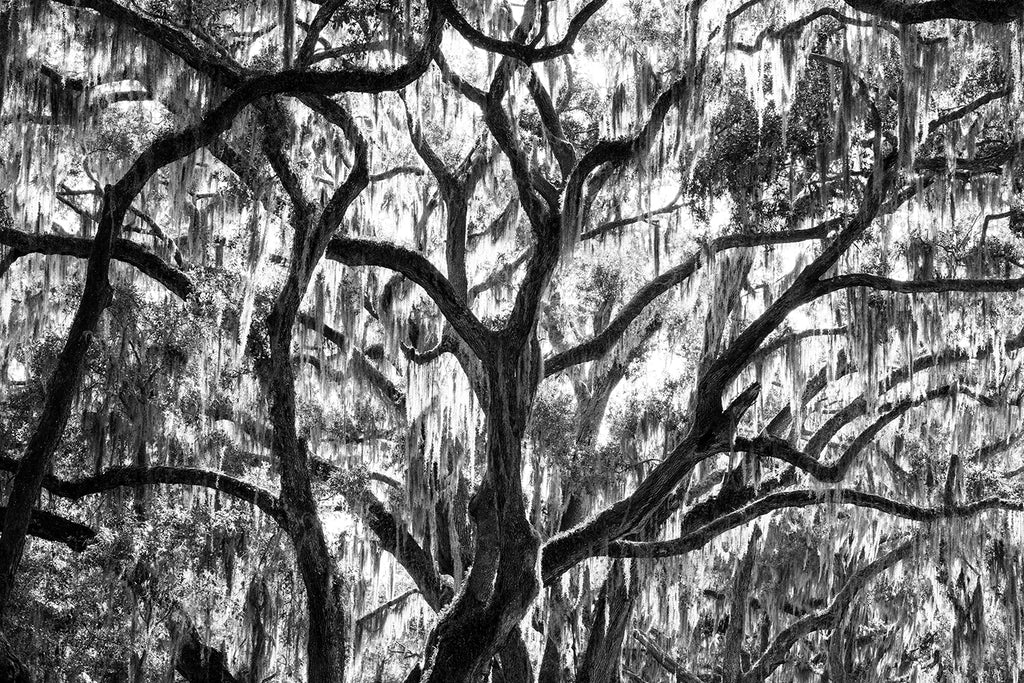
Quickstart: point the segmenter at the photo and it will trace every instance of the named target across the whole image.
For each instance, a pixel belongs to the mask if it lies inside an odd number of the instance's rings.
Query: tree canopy
[[[1024,366],[1024,140],[1024,2],[1016,0],[489,0],[276,0],[6,0],[0,4],[0,463],[4,496],[0,542],[0,681],[373,682],[759,683],[763,681],[1016,681],[1024,666]]]

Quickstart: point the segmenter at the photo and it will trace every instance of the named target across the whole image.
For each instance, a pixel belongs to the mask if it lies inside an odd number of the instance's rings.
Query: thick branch
[[[576,153],[572,144],[566,139],[559,115],[551,99],[550,95],[541,82],[535,70],[531,69],[528,87],[536,107],[552,151],[564,178],[569,175],[576,161]]]
[[[197,71],[208,74],[228,84],[236,82],[239,77],[237,65],[214,51],[201,49],[194,41],[180,31],[145,16],[111,0],[56,0],[72,9],[82,8],[95,11],[111,20],[119,26],[127,26],[141,35],[154,41],[178,56]]]
[[[846,0],[847,4],[857,10],[901,24],[914,24],[945,19],[1003,24],[1019,19],[1024,8],[1024,0],[931,0],[924,2],[909,2],[898,0]]]
[[[531,45],[518,42],[501,40],[488,36],[477,29],[464,18],[452,0],[436,0],[441,13],[462,36],[473,45],[493,53],[501,54],[528,64],[545,61],[571,53],[578,34],[589,19],[605,4],[608,0],[592,0],[583,6],[577,14],[570,20],[565,36],[556,43],[538,48]]]
[[[217,490],[254,505],[279,522],[284,521],[284,511],[276,497],[264,489],[219,472],[197,468],[161,466],[126,466],[109,468],[97,475],[68,480],[49,475],[44,477],[43,488],[54,495],[72,500],[122,487],[161,484],[179,484],[204,487]],[[0,470],[12,472],[17,471],[18,461],[8,457],[0,457]]]
[[[96,531],[87,526],[67,518],[45,510],[35,509],[32,513],[28,529],[28,534],[46,541],[61,543],[67,546],[72,550],[78,552],[84,551],[95,540]],[[6,509],[0,505],[0,520],[4,516]]]
[[[549,540],[543,549],[542,575],[548,585],[569,568],[638,528],[658,509],[683,478],[710,454],[730,450],[735,427],[760,393],[760,384],[754,383],[738,395],[729,406],[710,422],[690,431],[664,460],[657,465],[630,495],[607,508],[586,522]]]
[[[422,288],[434,302],[455,330],[479,356],[486,356],[489,352],[490,331],[482,324],[459,297],[449,281],[421,254],[406,248],[383,242],[358,238],[334,238],[329,244],[326,255],[330,259],[349,266],[372,266],[388,268],[404,275]]]
[[[419,544],[400,519],[391,513],[384,504],[369,489],[365,488],[357,492],[346,492],[346,501],[361,517],[377,538],[382,548],[392,554],[413,580],[426,602],[436,611],[440,611],[453,597],[452,587],[443,581],[437,571],[430,552]],[[320,477],[330,477],[339,471],[336,466],[320,458],[312,458],[311,470]]]
[[[807,507],[817,505],[850,505],[874,509],[887,514],[914,521],[929,522],[944,519],[971,517],[990,510],[1024,511],[1024,502],[996,497],[990,497],[963,505],[927,507],[893,500],[877,494],[850,489],[822,490],[803,489],[770,494],[736,511],[721,517],[694,532],[673,540],[648,542],[634,541],[616,541],[607,546],[607,555],[611,557],[672,557],[686,554],[700,548],[719,535],[779,509]]]
[[[141,272],[165,286],[170,291],[182,299],[189,299],[195,294],[195,285],[185,273],[169,264],[161,258],[141,245],[126,239],[117,239],[113,245],[111,258],[131,265]],[[46,234],[31,234],[9,228],[0,228],[0,243],[22,254],[39,253],[37,254],[72,256],[79,258],[89,258],[93,248],[93,240],[69,236]]]
[[[308,65],[312,60],[315,48],[321,33],[328,24],[336,12],[345,4],[345,0],[328,0],[318,8],[317,12],[310,24],[306,29],[306,35],[297,52],[296,61],[299,66]]]
[[[568,350],[550,357],[545,363],[545,376],[549,377],[577,364],[599,359],[611,350],[631,324],[653,301],[673,287],[684,281],[701,267],[702,251],[696,251],[680,264],[670,269],[645,285],[624,305],[604,330],[588,340]],[[723,236],[711,241],[708,251],[714,253],[734,248],[798,242],[826,237],[837,223],[832,219],[812,228],[773,233],[743,234]]]

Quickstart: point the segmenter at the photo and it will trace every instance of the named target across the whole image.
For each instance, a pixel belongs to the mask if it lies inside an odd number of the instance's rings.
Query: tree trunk
[[[148,516],[149,499],[150,495],[148,486],[142,485],[134,487],[133,493],[133,507],[134,513],[138,519],[143,520]],[[149,455],[144,433],[142,434],[136,450],[135,465],[140,468],[149,467],[150,463]],[[140,425],[135,428],[142,430],[144,426]]]
[[[297,564],[306,594],[308,621],[307,661],[307,683],[339,683],[345,680],[347,618],[343,582],[327,543],[312,489],[307,444],[298,437],[296,421],[295,377],[291,357],[292,335],[302,300],[317,265],[323,257],[329,242],[349,207],[368,183],[367,145],[347,112],[331,100],[323,98],[320,102],[330,120],[341,127],[353,145],[355,162],[348,177],[319,212],[303,197],[279,141],[271,136],[264,140],[264,151],[283,182],[294,190],[292,220],[294,231],[289,274],[267,319],[270,359],[267,379],[272,429],[272,450],[281,472],[281,501],[287,516],[287,530],[295,550]]]
[[[487,673],[490,662],[522,619],[540,589],[538,566],[540,539],[528,519],[521,479],[522,439],[541,374],[539,344],[532,336],[526,347],[520,350],[501,345],[484,363],[487,373],[489,401],[487,405],[487,468],[480,487],[471,502],[470,513],[476,528],[476,545],[473,565],[466,580],[451,607],[441,618],[427,653],[423,680],[432,683],[474,682]]]
[[[0,635],[0,683],[32,683],[33,679],[28,670],[12,650],[8,641],[1,633]]]
[[[311,486],[306,445],[297,435],[294,378],[291,356],[292,325],[300,296],[295,280],[289,280],[269,320],[270,334],[271,368],[269,380],[270,414],[273,427],[272,448],[281,469],[281,499],[288,517],[288,533],[294,547],[298,567],[306,593],[308,620],[307,683],[333,683],[344,680],[345,662],[344,636],[347,630],[342,581],[328,546]]]
[[[528,650],[519,627],[517,625],[511,632],[504,645],[499,652],[497,660],[498,666],[492,669],[492,683],[521,683],[533,681],[532,666]]]
[[[750,593],[753,580],[753,572],[758,553],[757,547],[761,537],[760,527],[755,526],[748,542],[746,553],[738,564],[734,579],[729,618],[723,646],[723,683],[741,683],[744,666],[744,649]]]
[[[37,426],[30,438],[13,481],[0,538],[0,617],[4,614],[7,601],[11,593],[24,548],[35,505],[39,497],[46,471],[63,436],[73,403],[84,373],[87,353],[101,315],[112,297],[108,274],[112,244],[123,221],[124,211],[112,208],[116,203],[109,185],[104,193],[103,208],[87,269],[84,291],[63,348],[47,384],[45,403]]]
[[[576,683],[619,683],[621,676],[622,646],[632,618],[632,613],[637,597],[635,568],[631,568],[630,581],[626,581],[625,569],[621,560],[615,560],[611,564],[594,609],[594,619],[583,660],[577,673]]]
[[[538,679],[538,683],[561,683],[563,679],[563,659],[562,654],[564,645],[565,613],[563,606],[559,604],[563,599],[560,582],[556,582],[550,589],[550,593],[544,644]]]

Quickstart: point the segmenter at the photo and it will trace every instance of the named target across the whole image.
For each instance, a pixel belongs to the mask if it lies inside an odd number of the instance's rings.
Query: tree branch
[[[759,683],[769,677],[775,669],[783,663],[788,652],[798,641],[813,632],[829,627],[841,612],[846,609],[856,596],[874,577],[910,556],[915,544],[911,540],[900,545],[857,571],[836,595],[825,610],[802,617],[778,634],[742,678],[743,683]]]
[[[605,329],[590,339],[572,348],[548,358],[545,362],[545,377],[550,377],[574,365],[599,359],[611,350],[631,324],[656,298],[687,279],[701,266],[702,251],[696,251],[677,266],[668,270],[642,287],[620,310]],[[742,234],[722,236],[713,240],[707,251],[714,253],[734,248],[791,243],[826,237],[837,224],[838,220],[829,220],[813,228],[772,233]]]
[[[767,27],[759,33],[752,44],[734,43],[732,47],[747,54],[753,54],[762,49],[767,39],[777,40],[793,34],[798,34],[809,25],[820,18],[827,17],[833,19],[842,25],[865,27],[872,27],[876,25],[874,21],[860,19],[848,16],[832,8],[826,7],[816,10],[777,29]],[[891,33],[898,33],[894,27],[884,25],[881,27]]]
[[[779,509],[807,507],[817,505],[849,505],[873,509],[894,516],[914,521],[929,522],[944,519],[971,517],[989,510],[1024,511],[1024,502],[996,497],[990,497],[962,505],[929,507],[896,501],[877,494],[849,489],[827,489],[821,490],[801,489],[770,494],[734,512],[722,516],[686,536],[666,541],[616,541],[608,544],[606,554],[611,557],[672,557],[682,555],[700,548],[719,535]]]
[[[876,290],[903,293],[978,292],[982,293],[1001,292],[1014,292],[1024,289],[1024,278],[992,279],[939,279],[904,281],[863,273],[839,275],[821,280],[812,289],[814,298],[839,290],[854,287],[864,287]]]
[[[62,543],[77,553],[83,551],[95,541],[96,531],[89,527],[67,518],[48,511],[36,508],[32,512],[27,534],[46,541]],[[0,506],[0,521],[6,512],[6,507]]]
[[[930,0],[923,2],[906,2],[899,0],[845,0],[848,5],[859,11],[902,24],[914,24],[945,19],[1003,24],[1018,20],[1024,7],[1024,0]]]
[[[181,299],[191,299],[195,294],[195,285],[185,273],[169,264],[154,253],[141,245],[126,239],[118,239],[113,243],[111,258],[131,265],[149,277],[160,283]],[[47,234],[31,234],[10,228],[0,228],[0,243],[23,255],[32,253],[89,258],[94,246],[94,240],[70,236]]]
[[[473,45],[493,53],[501,54],[528,64],[545,61],[571,53],[577,36],[589,19],[605,4],[608,0],[592,0],[583,6],[570,21],[565,36],[556,43],[538,48],[519,42],[501,40],[488,36],[477,29],[463,17],[452,0],[436,0],[441,13],[462,36]]]
[[[161,466],[125,466],[109,468],[96,475],[70,480],[61,479],[53,475],[45,475],[42,487],[53,495],[72,500],[122,487],[159,484],[179,484],[211,488],[258,507],[278,522],[283,523],[285,519],[284,511],[276,497],[264,489],[219,472],[197,468]],[[0,471],[16,472],[20,461],[4,456],[0,456]]]
[[[636,215],[631,217],[614,220],[602,223],[594,228],[581,234],[579,239],[583,241],[597,238],[623,227],[641,222],[647,222],[652,218],[656,216],[671,213],[681,208],[685,205],[680,202],[672,202],[666,206]]]
[[[430,551],[422,547],[407,529],[403,521],[391,513],[384,504],[366,487],[356,491],[345,491],[345,497],[347,502],[359,515],[374,534],[383,549],[392,554],[413,580],[426,602],[436,611],[440,611],[452,598],[454,594],[452,587],[442,580],[437,571]],[[321,458],[311,458],[311,468],[314,474],[327,478],[339,472],[337,467]]]
[[[644,479],[630,495],[608,507],[586,522],[552,538],[544,545],[542,557],[542,578],[548,585],[569,568],[638,528],[657,510],[682,479],[710,454],[730,450],[736,426],[760,393],[760,384],[754,383],[738,395],[727,408],[699,430],[691,430],[661,462]]]
[[[230,85],[238,81],[240,74],[236,64],[213,51],[202,49],[180,31],[151,19],[111,0],[55,0],[72,9],[82,8],[92,10],[106,17],[119,26],[127,26],[141,35],[154,41],[182,59],[196,71],[207,74]]]
[[[349,266],[372,266],[388,268],[402,274],[420,286],[434,302],[454,329],[470,346],[478,356],[484,357],[490,353],[490,339],[492,334],[476,317],[460,299],[449,281],[421,254],[406,248],[383,242],[358,238],[339,238],[332,239],[327,248],[327,258]]]
[[[306,34],[296,55],[296,65],[301,66],[307,66],[311,63],[316,45],[322,31],[328,24],[336,12],[345,4],[345,0],[327,0],[318,9],[311,23],[306,29]]]
[[[569,176],[576,161],[576,153],[572,144],[566,139],[559,115],[551,99],[550,95],[541,83],[535,69],[531,69],[528,84],[529,91],[537,109],[550,146],[564,178]]]
[[[832,328],[813,328],[796,332],[787,332],[765,343],[748,359],[748,363],[755,363],[792,344],[813,337],[833,337],[845,335],[847,331],[846,325]]]

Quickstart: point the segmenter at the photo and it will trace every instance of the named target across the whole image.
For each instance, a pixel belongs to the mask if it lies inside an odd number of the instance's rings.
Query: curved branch
[[[673,202],[658,209],[651,210],[631,217],[614,220],[602,223],[592,229],[585,232],[580,235],[580,240],[583,241],[600,237],[619,228],[641,222],[647,222],[652,218],[656,216],[671,213],[685,206],[680,202]]]
[[[843,226],[836,236],[817,257],[801,270],[792,283],[759,317],[749,324],[713,362],[699,379],[697,390],[701,396],[713,397],[720,395],[727,385],[746,366],[746,361],[773,331],[778,328],[789,314],[798,307],[814,299],[813,290],[820,280],[852,245],[870,226],[879,213],[895,179],[893,171],[899,157],[891,152],[882,160],[876,161],[876,170],[868,180],[863,199],[857,213],[846,223],[844,216],[833,219]],[[712,398],[712,402],[720,400]]]
[[[398,562],[408,573],[413,580],[429,606],[436,611],[443,609],[451,600],[454,594],[453,587],[443,581],[437,571],[429,551],[423,548],[407,530],[404,523],[398,519],[368,490],[364,490],[358,497],[353,497],[352,503],[363,512],[361,516],[367,525],[374,533],[383,548],[394,556]]]
[[[856,369],[855,365],[849,362],[845,351],[840,350],[837,356],[834,371],[830,363],[826,363],[806,383],[799,401],[802,406],[808,405],[812,399],[823,391],[829,382],[853,373]],[[781,434],[791,425],[793,418],[792,405],[786,404],[772,419],[764,430],[766,434],[775,435]]]
[[[238,499],[255,505],[282,525],[285,521],[285,512],[276,496],[263,489],[223,473],[198,468],[161,466],[125,466],[109,468],[94,476],[68,480],[51,475],[44,477],[43,488],[54,495],[72,500],[122,487],[158,484],[181,484],[215,489]],[[20,461],[7,457],[0,457],[0,470],[16,472]]]
[[[455,330],[480,357],[486,356],[490,351],[489,344],[492,334],[476,317],[462,301],[451,284],[429,260],[415,251],[389,243],[359,238],[335,238],[329,243],[326,254],[327,258],[349,266],[372,266],[388,268],[400,273],[420,286],[434,302]]]
[[[583,6],[570,21],[565,36],[556,43],[539,48],[523,43],[501,40],[488,36],[473,26],[459,11],[452,0],[435,0],[440,12],[469,43],[490,52],[504,55],[528,64],[545,61],[572,53],[576,38],[588,20],[605,4],[608,0],[592,0]]]
[[[587,206],[609,176],[607,173],[599,176],[596,187],[592,187],[588,194],[588,200],[584,200],[584,188],[591,175],[600,168],[617,168],[647,151],[653,146],[670,111],[677,106],[684,110],[703,76],[703,68],[700,68],[695,79],[684,77],[676,80],[657,97],[646,122],[635,135],[612,139],[602,140],[581,157],[567,178],[562,204],[562,238],[570,244],[576,243],[587,212]]]
[[[584,559],[601,553],[618,539],[632,532],[652,516],[683,478],[693,471],[696,466],[711,454],[730,450],[736,426],[759,395],[761,387],[756,381],[738,395],[726,409],[722,411],[700,430],[692,430],[676,446],[644,479],[629,496],[611,505],[584,523],[552,538],[543,546],[542,563],[542,576],[545,584],[549,584],[570,568]]]
[[[619,340],[629,326],[653,301],[673,287],[684,281],[700,268],[702,251],[697,251],[686,258],[683,262],[644,285],[622,308],[605,329],[590,339],[572,348],[548,358],[545,362],[545,377],[549,377],[575,365],[600,358],[610,351]],[[706,251],[716,253],[727,249],[799,242],[826,237],[837,223],[834,219],[812,228],[770,233],[728,235],[714,239]]]
[[[877,25],[874,21],[855,18],[845,15],[833,8],[826,7],[816,10],[777,29],[767,27],[759,33],[752,44],[736,43],[732,47],[747,54],[754,54],[763,48],[765,41],[769,39],[777,40],[793,34],[798,34],[809,25],[820,18],[827,17],[832,19],[845,26],[871,27]],[[891,33],[899,34],[895,27],[884,25],[880,27]]]
[[[316,230],[317,234],[327,236],[336,232],[347,210],[369,183],[368,143],[348,110],[333,99],[322,94],[300,95],[300,99],[341,130],[352,147],[354,162],[347,177],[334,191],[322,209]]]
[[[332,95],[344,92],[377,93],[401,89],[416,80],[426,71],[440,42],[444,21],[437,12],[431,12],[423,46],[406,64],[389,71],[379,71],[357,68],[342,71],[316,72],[292,69],[273,74],[260,75],[245,81],[222,102],[207,113],[200,122],[179,132],[157,140],[141,154],[114,188],[118,196],[134,197],[153,174],[170,159],[182,158],[208,144],[227,129],[242,110],[260,98],[281,94],[302,95]]]
[[[892,371],[877,383],[877,395],[883,394],[901,383],[906,381],[916,373],[932,368],[963,362],[988,358],[994,351],[994,347],[990,342],[971,351],[967,351],[955,348],[918,357],[908,365],[904,365]],[[828,367],[826,364],[807,384],[802,399],[804,405],[824,389],[829,380],[827,376]],[[766,433],[778,435],[788,425],[792,418],[790,406],[786,406],[779,412],[766,429]],[[840,352],[839,360],[832,380],[851,374],[856,370],[856,365],[848,361],[845,353]],[[1024,347],[1024,331],[1004,341],[1003,348],[1009,354]],[[853,411],[840,426],[864,414],[861,407],[848,405],[843,410]],[[859,397],[850,403],[856,403],[864,399]]]
[[[928,391],[922,396],[915,398],[907,398],[894,404],[888,404],[881,407],[881,413],[874,423],[858,436],[843,455],[835,462],[828,466],[820,464],[821,468],[815,470],[814,477],[822,477],[822,481],[834,482],[841,479],[852,463],[853,457],[885,426],[911,409],[935,398],[950,396],[953,392],[953,387],[946,385]],[[806,444],[805,452],[809,458],[815,462],[828,443],[842,428],[854,420],[867,414],[869,404],[862,395],[849,403],[827,420],[812,436]]]
[[[845,0],[848,5],[859,11],[902,24],[914,24],[945,19],[1003,24],[1018,20],[1024,10],[1024,0],[931,0],[916,3],[897,0]]]
[[[403,521],[391,513],[372,491],[365,487],[358,491],[345,490],[345,499],[356,511],[377,538],[382,548],[392,554],[413,580],[424,599],[435,611],[440,611],[452,598],[454,594],[452,587],[443,581],[438,573],[429,550],[421,546],[407,529]],[[314,473],[325,478],[332,476],[339,472],[338,467],[321,458],[312,458],[310,464]]]
[[[441,340],[433,347],[425,351],[421,352],[403,343],[401,347],[403,353],[409,361],[418,365],[422,365],[431,362],[448,353],[455,354],[458,347],[457,339],[450,335],[443,335]]]
[[[929,507],[896,501],[874,493],[848,489],[824,490],[802,489],[771,494],[720,518],[685,536],[667,541],[615,541],[608,544],[606,555],[610,557],[672,557],[685,554],[702,547],[715,537],[779,509],[807,507],[823,504],[846,505],[875,509],[886,514],[914,521],[927,522],[943,519],[971,517],[989,510],[1024,511],[1024,502],[996,497],[990,497],[962,505]]]
[[[238,65],[223,56],[208,50],[201,49],[183,33],[167,25],[160,23],[111,0],[55,0],[72,9],[84,8],[97,12],[120,26],[127,26],[160,45],[182,59],[195,70],[212,76],[230,85],[241,78]]]
[[[832,328],[813,328],[796,332],[787,332],[765,343],[748,359],[748,363],[755,363],[759,361],[789,345],[808,338],[825,336],[832,337],[845,335],[847,331],[846,325]]]
[[[821,463],[817,458],[829,440],[846,424],[867,413],[867,402],[861,397],[851,402],[829,420],[815,433],[802,453],[784,441],[770,436],[762,436],[752,441],[737,438],[737,448],[749,447],[752,452],[784,461],[808,473],[822,483],[836,483],[842,480],[853,464],[856,458],[880,431],[911,409],[937,398],[957,396],[956,389],[951,384],[930,389],[919,397],[906,399],[882,407],[882,414],[856,437],[836,460],[828,464]],[[991,398],[960,390],[960,394],[968,396],[989,407],[996,405]]]
[[[115,241],[112,248],[111,258],[131,265],[144,274],[160,283],[181,299],[191,299],[195,294],[195,285],[185,273],[169,264],[150,250],[139,244],[123,238]],[[50,234],[31,234],[9,228],[0,228],[0,243],[23,255],[34,253],[89,258],[95,244],[92,239]]]
[[[17,260],[27,255],[25,253],[14,248],[10,248],[0,260],[0,278],[7,274],[7,273]]]
[[[857,571],[836,595],[825,610],[802,617],[779,633],[747,672],[742,675],[742,683],[759,683],[768,678],[774,670],[784,662],[786,654],[798,641],[811,633],[829,627],[862,589],[877,575],[909,557],[914,547],[913,541],[907,541]]]

